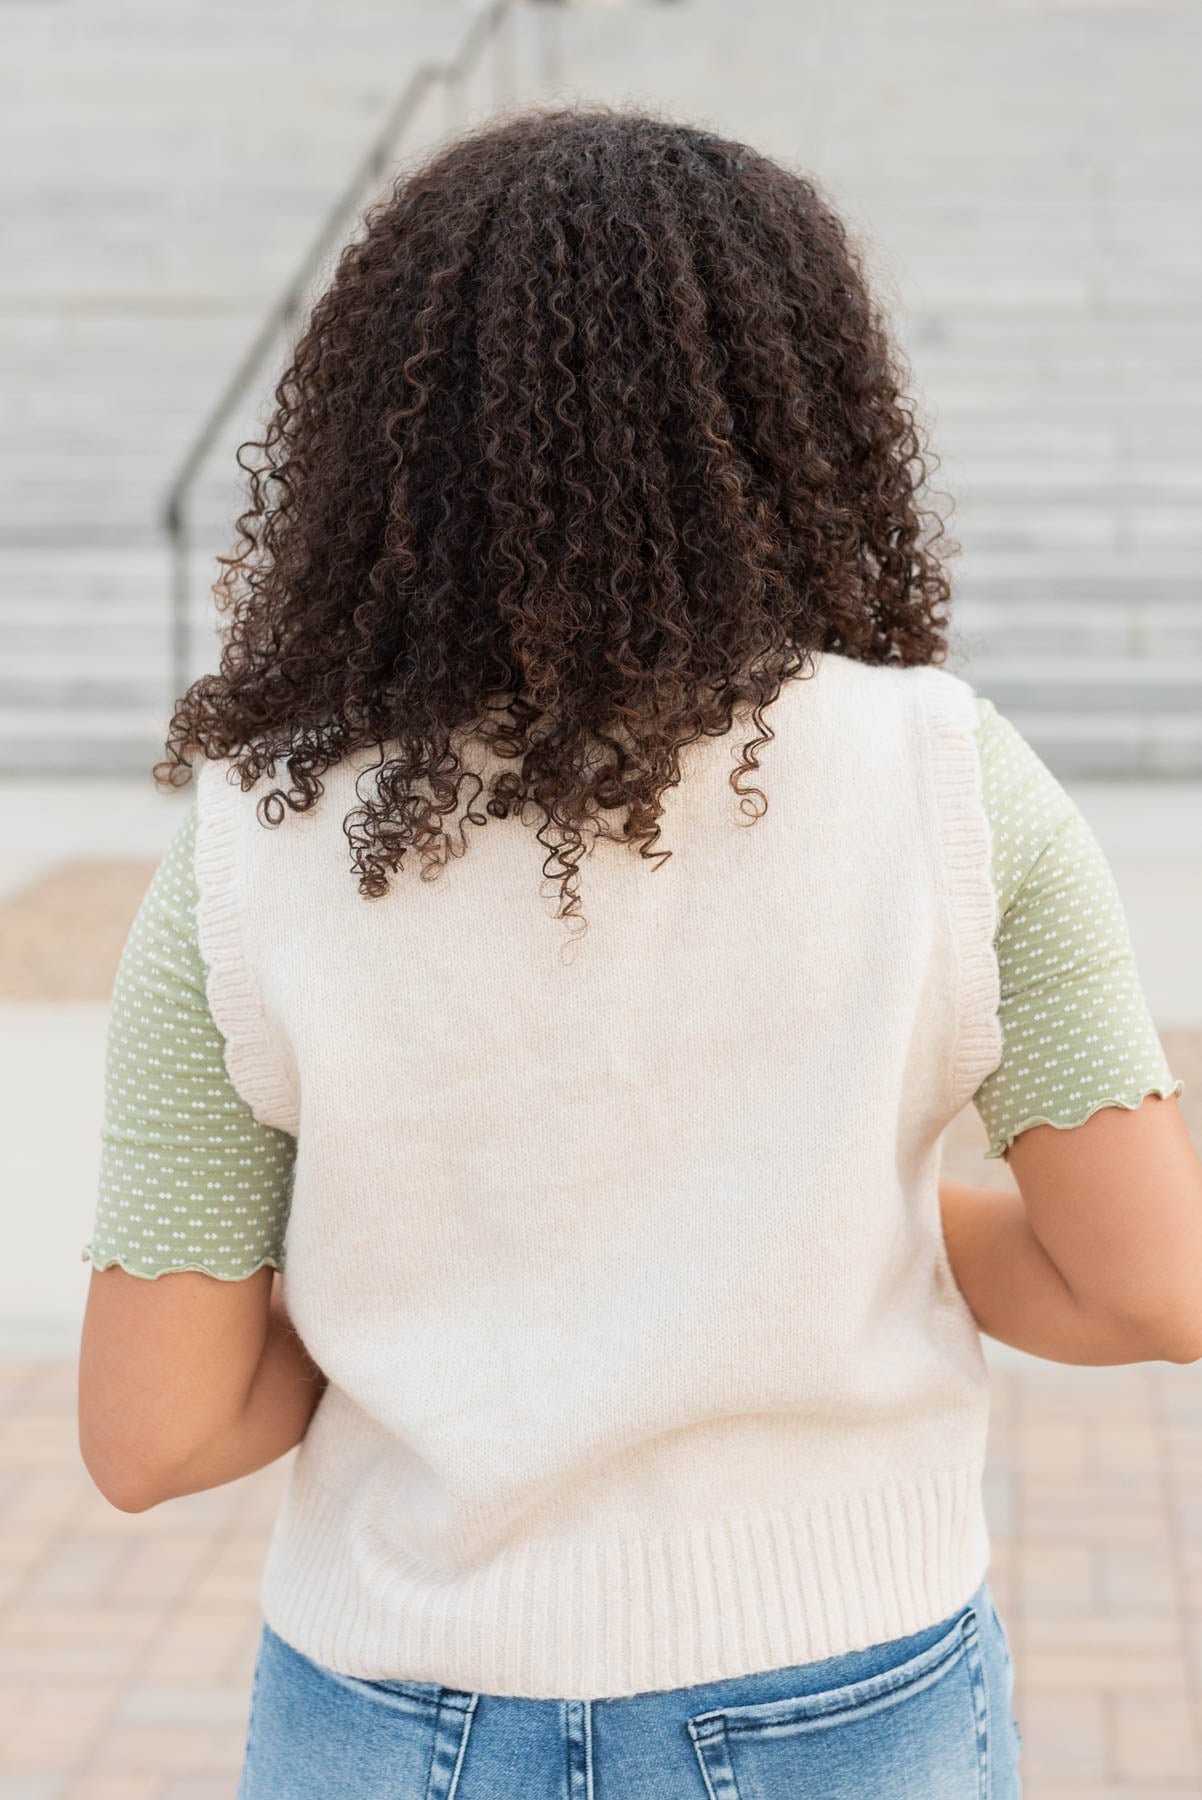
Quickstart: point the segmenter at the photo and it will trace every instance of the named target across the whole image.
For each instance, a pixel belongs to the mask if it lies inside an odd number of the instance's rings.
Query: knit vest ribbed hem
[[[338,1499],[313,1483],[290,1483],[276,1524],[259,1590],[263,1614],[273,1630],[312,1659],[346,1674],[373,1680],[403,1669],[407,1679],[443,1681],[449,1669],[461,1690],[532,1697],[599,1698],[677,1687],[815,1661],[922,1630],[964,1604],[985,1576],[991,1552],[977,1463],[825,1498],[820,1504],[711,1519],[688,1530],[642,1538],[602,1538],[585,1544],[523,1544],[491,1561],[483,1580],[396,1560],[386,1593],[366,1588]]]

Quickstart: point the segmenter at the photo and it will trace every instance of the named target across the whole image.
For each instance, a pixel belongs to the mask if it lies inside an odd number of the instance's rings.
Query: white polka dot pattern
[[[985,699],[977,697],[984,802],[994,838],[992,864],[1000,921],[996,942],[1001,986],[1002,1062],[980,1087],[974,1101],[989,1137],[988,1156],[999,1158],[1021,1130],[1043,1123],[1071,1129],[1105,1105],[1135,1107],[1150,1094],[1179,1094],[1146,1004],[1115,879],[1094,834],[1075,803],[1015,727]]]
[[[156,872],[127,939],[118,969],[108,1031],[99,1191],[92,1239],[81,1254],[98,1269],[118,1264],[133,1274],[152,1278],[164,1272],[194,1269],[228,1280],[244,1279],[265,1263],[281,1269],[296,1140],[260,1124],[230,1082],[224,1061],[224,1041],[211,1016],[205,989],[205,968],[196,939],[194,856],[196,817],[194,804]]]
[[[195,811],[193,807],[162,861],[130,932],[117,975],[109,1030],[100,1186],[93,1238],[82,1254],[100,1269],[115,1263],[149,1279],[173,1270],[196,1269],[224,1279],[241,1280],[266,1263],[281,1269],[296,1141],[259,1123],[231,1084],[224,1062],[224,1041],[207,1008],[204,964],[196,941]],[[1105,1105],[1135,1106],[1150,1093],[1178,1093],[1143,995],[1114,878],[1082,814],[1019,732],[985,699],[977,699],[983,794],[992,829],[1004,1054],[974,1099],[997,1158],[1020,1131],[1041,1122],[1071,1128]]]

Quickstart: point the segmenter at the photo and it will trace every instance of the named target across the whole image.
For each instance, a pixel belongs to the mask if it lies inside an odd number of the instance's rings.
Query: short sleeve
[[[93,1235],[81,1254],[99,1270],[117,1264],[134,1274],[152,1278],[173,1270],[195,1269],[229,1281],[245,1278],[265,1264],[281,1269],[295,1153],[293,1137],[259,1123],[232,1084],[225,1065],[225,1043],[208,1007],[205,966],[197,939],[194,856],[197,816],[193,804],[156,871],[126,940],[116,976],[107,1038],[100,1174]]]
[[[1114,875],[1095,836],[1075,802],[1017,730],[988,700],[978,699],[979,743],[984,801],[992,832],[992,866],[998,901],[997,935],[1003,1056],[973,1099],[989,1138],[988,1157],[1001,1157],[1021,1131],[1038,1124],[1074,1128],[1105,1106],[1137,1107],[1146,1096],[1180,1094],[1183,1084],[1172,1076],[1142,989],[1126,919]]]

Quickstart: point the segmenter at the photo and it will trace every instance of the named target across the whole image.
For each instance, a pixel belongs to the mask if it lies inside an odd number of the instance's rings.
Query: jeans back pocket
[[[894,1667],[841,1687],[759,1704],[735,1705],[696,1715],[686,1722],[710,1800],[790,1800],[802,1794],[841,1800],[989,1800],[989,1709],[977,1614],[970,1605],[934,1644]]]
[[[359,1800],[393,1800],[394,1796],[418,1795],[423,1800],[454,1800],[478,1696],[425,1682],[357,1677],[329,1669],[303,1655],[264,1625],[255,1672],[250,1718],[237,1800],[325,1800],[334,1795]]]

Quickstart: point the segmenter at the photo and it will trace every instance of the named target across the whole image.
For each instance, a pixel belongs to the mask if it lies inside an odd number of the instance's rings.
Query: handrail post
[[[191,656],[190,631],[190,573],[188,565],[189,549],[185,506],[182,495],[172,497],[167,514],[171,607],[170,630],[170,664],[173,690],[172,711],[188,688]]]
[[[536,0],[534,8],[538,49],[538,77],[540,88],[553,93],[558,87],[563,73],[563,53],[562,30],[563,6],[562,0]]]
[[[517,20],[516,11],[511,7],[498,7],[494,15],[492,31],[492,99],[494,110],[499,111],[511,104],[515,98],[516,82],[516,62],[514,38]]]
[[[450,136],[460,127],[464,115],[462,83],[458,70],[452,67],[444,70],[442,75],[443,95],[443,127],[446,135]]]

